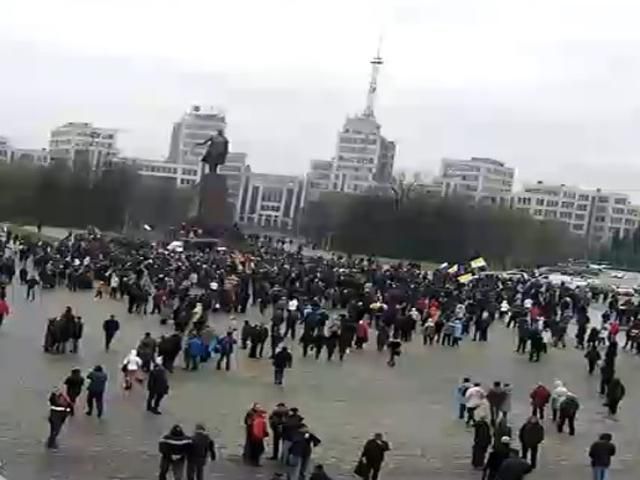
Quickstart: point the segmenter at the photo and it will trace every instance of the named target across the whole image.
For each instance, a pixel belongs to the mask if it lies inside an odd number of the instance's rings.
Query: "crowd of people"
[[[239,250],[204,242],[200,248],[174,252],[165,245],[115,240],[89,235],[67,237],[56,244],[7,239],[0,271],[5,283],[11,283],[15,271],[34,269],[43,288],[83,289],[89,280],[97,301],[126,300],[128,313],[157,316],[160,325],[172,325],[173,333],[158,335],[147,332],[120,364],[124,390],[146,382],[148,412],[159,415],[161,401],[169,393],[169,377],[181,352],[185,371],[195,371],[213,359],[217,369],[230,370],[235,350],[246,351],[249,359],[270,358],[274,372],[274,384],[283,387],[286,368],[293,368],[293,355],[288,343],[299,342],[301,355],[329,361],[344,361],[352,351],[364,349],[375,332],[375,350],[388,353],[388,367],[395,367],[403,345],[418,336],[426,348],[460,348],[465,341],[487,342],[496,322],[517,330],[517,354],[528,354],[530,362],[539,362],[551,348],[566,348],[569,324],[576,324],[575,347],[584,350],[590,374],[600,361],[600,390],[612,415],[616,415],[626,389],[614,371],[621,323],[627,325],[625,348],[640,350],[638,308],[626,306],[623,315],[616,294],[603,299],[607,307],[599,322],[589,317],[589,307],[601,294],[588,288],[573,289],[534,277],[507,279],[487,273],[462,283],[445,268],[428,273],[413,263],[382,266],[375,258],[355,259],[338,256],[320,257],[303,255],[301,250],[266,238],[253,238]],[[575,419],[580,407],[578,399],[559,379],[550,390],[541,383],[531,390],[532,414],[519,430],[520,455],[529,460],[525,465],[512,455],[509,415],[513,390],[508,383],[496,382],[488,389],[466,377],[458,389],[458,414],[474,431],[472,466],[483,470],[489,479],[516,480],[537,465],[538,447],[544,438],[545,407],[550,404],[557,431],[575,435]],[[274,460],[282,459],[289,479],[305,479],[312,450],[321,440],[310,431],[297,410],[280,403],[269,417],[257,403],[245,416],[246,438],[243,456],[248,464],[259,465],[271,427]],[[48,447],[54,448],[65,419],[74,413],[75,402],[87,382],[87,414],[104,415],[103,395],[108,376],[99,364],[84,379],[80,370],[74,369],[61,389],[51,392]],[[69,306],[59,317],[48,320],[43,349],[49,353],[77,352],[83,335],[83,320]],[[175,478],[188,460],[194,441],[177,425],[161,442],[161,479],[172,469]],[[388,445],[377,433],[357,461],[356,474],[376,480]],[[113,315],[103,322],[104,344],[107,351],[122,325]],[[237,327],[235,318],[244,314],[253,305],[263,320]],[[9,314],[5,288],[0,293],[0,321]],[[214,319],[229,318],[230,324]],[[192,475],[202,475],[196,467]]]

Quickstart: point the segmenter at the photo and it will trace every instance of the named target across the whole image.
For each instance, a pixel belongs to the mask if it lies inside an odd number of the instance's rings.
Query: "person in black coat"
[[[619,403],[622,400],[626,393],[626,389],[618,377],[614,377],[610,382],[607,389],[607,394],[606,396],[607,400],[605,405],[608,407],[610,415],[616,415]]]
[[[169,469],[171,469],[175,480],[181,480],[183,477],[184,467],[186,458],[191,449],[192,443],[191,438],[184,434],[183,429],[178,425],[174,425],[168,434],[162,437],[159,443],[159,450],[161,457],[159,476],[159,480],[166,480]]]
[[[148,394],[146,410],[157,415],[162,414],[159,410],[159,406],[162,399],[169,391],[169,386],[166,371],[163,367],[156,363],[149,374],[147,385]]]
[[[510,455],[510,437],[502,437],[497,445],[495,445],[488,458],[483,471],[482,480],[494,480],[502,464]]]
[[[592,375],[598,362],[602,357],[596,345],[591,343],[588,349],[584,356],[587,361],[588,367],[588,371],[589,375]]]
[[[386,452],[390,450],[389,443],[383,439],[383,435],[380,433],[376,433],[373,438],[367,441],[364,446],[360,458],[360,463],[364,466],[362,479],[366,480],[377,480]]]
[[[614,361],[606,359],[609,357],[605,357],[605,360],[600,369],[601,378],[600,379],[600,387],[599,391],[600,395],[606,395],[608,386],[614,377],[615,375],[615,366]]]
[[[216,461],[216,454],[214,442],[207,433],[205,427],[201,424],[196,424],[194,434],[191,438],[191,445],[187,457],[187,480],[203,480],[204,476],[204,467],[209,457],[212,461]]]
[[[536,469],[537,462],[538,448],[544,439],[544,427],[539,422],[537,416],[531,416],[522,426],[519,433],[519,437],[522,448],[522,458],[526,460],[530,452],[530,461],[532,469]]]
[[[79,343],[83,335],[84,323],[83,325],[82,317],[77,316],[74,321],[73,326],[70,333],[71,343],[71,353],[77,353],[78,349]]]
[[[105,350],[108,351],[111,343],[115,335],[120,329],[120,322],[116,319],[114,315],[110,315],[110,317],[103,322],[103,329],[105,337]]]
[[[291,368],[293,359],[291,354],[286,346],[283,346],[274,356],[273,360],[274,374],[274,385],[282,385],[284,378],[284,372],[286,368]]]
[[[589,449],[589,456],[591,460],[591,465],[594,475],[594,480],[604,480],[611,463],[611,459],[616,453],[616,448],[612,441],[612,435],[608,433],[604,433],[599,436],[598,441],[594,442]]]
[[[70,415],[73,416],[76,399],[80,396],[84,383],[84,379],[81,374],[81,370],[79,368],[75,368],[71,370],[70,375],[65,379],[64,383],[66,387],[66,394],[71,403],[71,408]]]
[[[490,446],[492,441],[491,428],[485,417],[479,417],[474,424],[474,437],[472,449],[472,466],[477,469],[480,469],[484,467],[487,451]]]
[[[503,461],[498,470],[496,476],[497,480],[522,480],[524,476],[532,471],[532,465],[525,460],[519,457],[518,450],[512,449],[508,457]]]

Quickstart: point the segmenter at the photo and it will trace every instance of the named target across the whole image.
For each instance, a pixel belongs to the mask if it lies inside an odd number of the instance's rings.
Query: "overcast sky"
[[[640,2],[634,0],[97,0],[1,0],[0,21],[0,135],[7,135],[20,147],[45,147],[50,128],[67,121],[90,121],[99,126],[120,128],[123,154],[159,158],[167,155],[171,125],[192,102],[218,105],[227,112],[232,149],[247,152],[254,170],[303,173],[310,158],[331,158],[336,135],[346,115],[363,110],[369,73],[369,63],[382,33],[385,62],[379,84],[377,115],[387,136],[398,141],[397,165],[404,169],[437,172],[440,157],[491,156],[516,166],[519,181],[543,180],[640,191],[635,181],[640,173]]]

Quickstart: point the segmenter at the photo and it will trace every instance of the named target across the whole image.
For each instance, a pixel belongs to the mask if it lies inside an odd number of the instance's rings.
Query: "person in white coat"
[[[552,392],[551,399],[552,418],[553,422],[556,422],[558,418],[559,407],[562,401],[566,397],[568,393],[568,389],[564,386],[563,382],[559,380],[554,380],[554,388]]]
[[[133,381],[138,378],[138,373],[142,365],[142,361],[137,354],[137,350],[133,349],[130,353],[124,360],[122,364],[122,371],[124,375],[124,390],[130,390],[133,385]]]
[[[465,400],[467,416],[466,424],[469,425],[474,423],[475,415],[475,411],[482,403],[486,396],[486,393],[479,382],[475,382],[473,387],[468,388],[465,394]]]

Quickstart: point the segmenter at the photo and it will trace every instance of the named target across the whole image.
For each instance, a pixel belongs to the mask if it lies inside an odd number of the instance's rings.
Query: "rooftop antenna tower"
[[[377,89],[377,85],[380,69],[384,62],[381,56],[381,48],[382,38],[380,38],[378,44],[377,52],[370,62],[371,66],[371,73],[367,97],[366,106],[363,115],[369,118],[375,118],[375,105]]]

